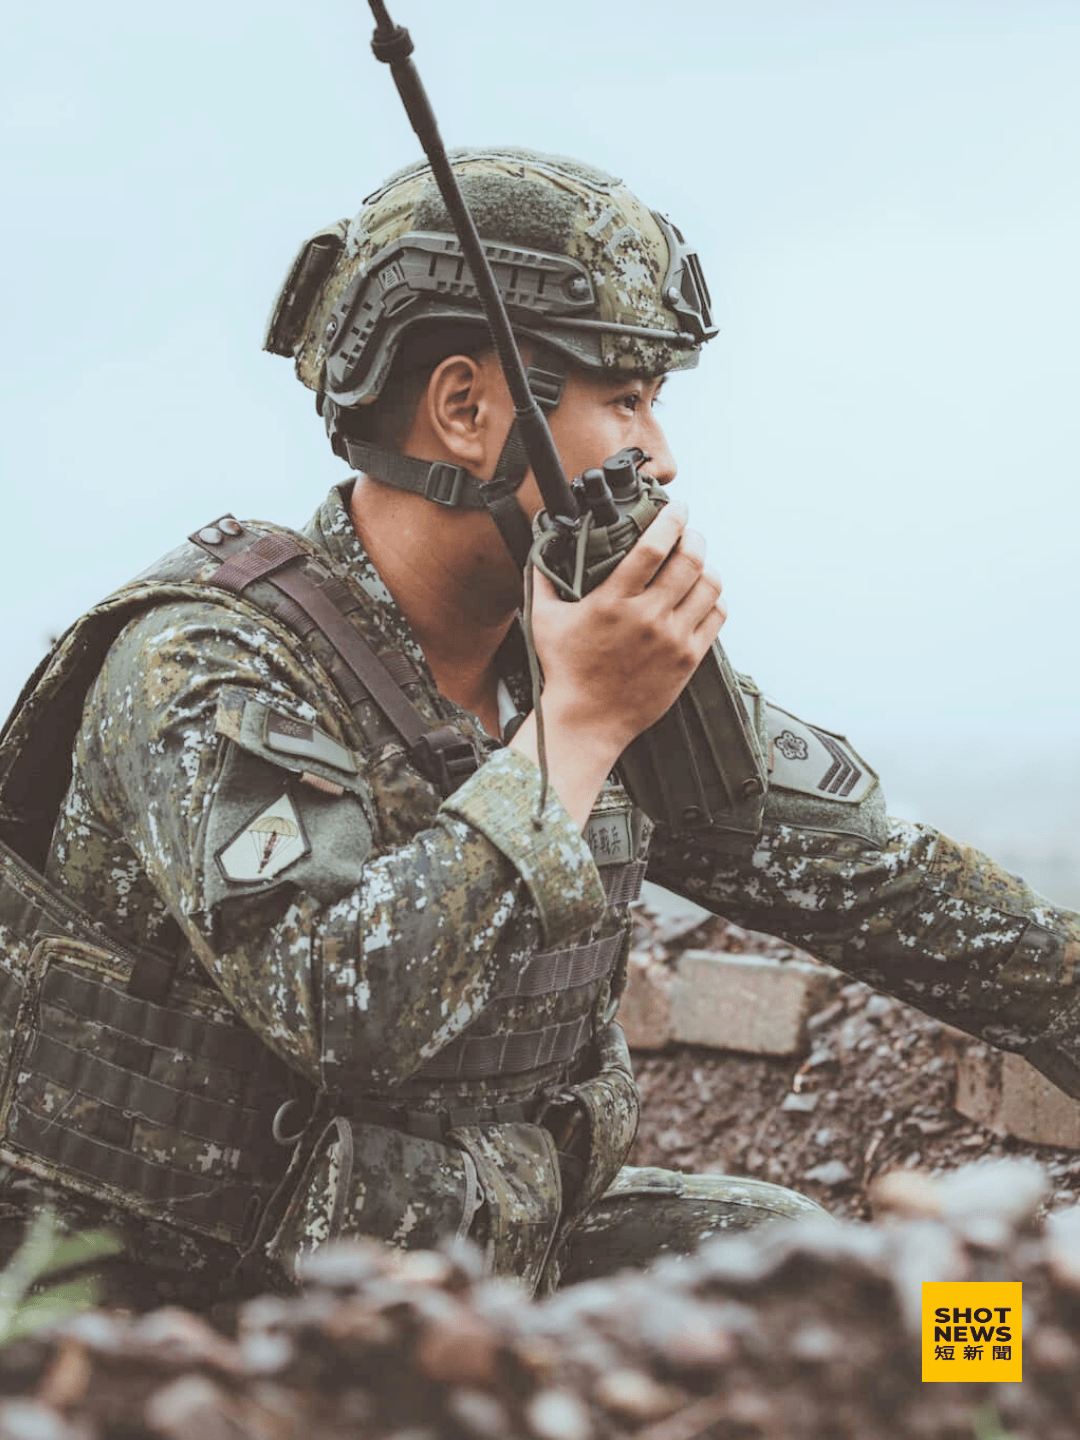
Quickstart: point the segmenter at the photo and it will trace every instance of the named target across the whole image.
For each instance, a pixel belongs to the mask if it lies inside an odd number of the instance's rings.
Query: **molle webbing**
[[[70,1011],[81,1018],[120,1033],[136,1036],[146,1046],[186,1053],[196,1053],[204,1060],[248,1072],[266,1070],[269,1052],[250,1030],[133,998],[122,990],[76,974],[53,971],[47,976],[42,999]]]
[[[8,1163],[145,1215],[240,1245],[271,1194],[289,1158],[270,1135],[274,1107],[292,1094],[293,1082],[282,1063],[246,1027],[176,1004],[160,1004],[132,991],[152,971],[172,969],[165,957],[143,956],[100,930],[21,857],[0,844],[0,926],[8,944],[0,974],[0,1020],[9,1062],[0,1091],[0,1155]],[[161,1150],[171,1154],[167,1164],[154,1157]],[[118,978],[130,968],[128,988]]]
[[[273,1114],[229,1104],[157,1082],[81,1048],[72,1047],[40,1031],[24,1059],[24,1068],[80,1096],[90,1097],[125,1117],[136,1114],[154,1126],[176,1128],[191,1137],[247,1153],[270,1133]]]
[[[445,796],[477,769],[479,758],[474,744],[451,725],[431,726],[409,701],[388,666],[377,656],[348,618],[349,607],[356,608],[344,583],[332,577],[314,578],[304,564],[313,558],[300,542],[291,535],[271,533],[255,538],[229,515],[189,537],[222,564],[209,583],[238,595],[258,580],[268,580],[282,598],[266,605],[272,615],[303,638],[317,628],[333,648],[338,662],[333,678],[351,705],[370,696],[401,736],[419,766],[433,779]]]
[[[101,943],[101,934],[91,923],[90,917],[62,897],[36,870],[5,844],[0,843],[0,926],[25,940],[27,955],[36,938],[43,935],[71,936],[89,942]],[[9,963],[16,957],[5,956]]]
[[[249,1239],[270,1191],[261,1192],[255,1185],[233,1185],[147,1161],[126,1150],[91,1137],[85,1132],[66,1129],[49,1118],[15,1110],[10,1125],[11,1140],[31,1154],[88,1180],[105,1183],[113,1191],[139,1197],[138,1210],[152,1218],[220,1237],[223,1231],[232,1242],[240,1246]]]
[[[608,906],[613,907],[631,903],[639,897],[647,869],[647,861],[641,860],[626,863],[621,865],[601,866],[599,872]]]
[[[582,945],[553,951],[538,952],[494,999],[521,996],[533,997],[574,988],[605,977],[613,971],[623,940],[620,932]]]
[[[416,1073],[422,1078],[439,1079],[473,1079],[506,1075],[518,1075],[554,1064],[569,1065],[592,1036],[592,1016],[590,1012],[573,1020],[525,1032],[501,1032],[493,1035],[477,1036],[464,1035],[444,1048]]]
[[[535,954],[513,981],[491,998],[488,1014],[516,998],[534,998],[581,989],[586,1007],[581,1015],[528,1031],[497,1027],[492,1034],[474,1034],[467,1031],[448,1044],[418,1070],[417,1078],[437,1080],[474,1080],[519,1075],[554,1064],[571,1065],[592,1037],[597,985],[610,979],[624,948],[625,938],[621,931],[578,945]],[[638,897],[645,868],[644,861],[602,867],[600,873],[607,894],[620,897],[608,903],[627,904]]]
[[[273,1114],[288,1092],[283,1067],[249,1030],[184,1010],[136,999],[117,986],[61,963],[46,968],[7,1123],[7,1145],[64,1173],[100,1197],[136,1196],[141,1213],[242,1243],[284,1169],[288,1155],[272,1141]],[[147,1075],[158,1059],[166,1074],[178,1055],[192,1056],[202,1069],[201,1085],[178,1086]],[[166,1149],[179,1138],[192,1163],[162,1163],[152,1157],[157,1144],[145,1141],[140,1154],[134,1136],[140,1126],[152,1127]],[[66,1043],[71,1019],[78,1021],[79,1047]],[[211,1157],[227,1160],[228,1174],[216,1172]]]

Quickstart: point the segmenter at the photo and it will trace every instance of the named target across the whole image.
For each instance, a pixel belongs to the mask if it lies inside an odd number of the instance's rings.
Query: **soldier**
[[[622,750],[672,704],[723,624],[721,588],[681,502],[669,503],[614,573],[578,604],[563,604],[539,575],[531,619],[544,687],[548,792],[541,812],[540,745],[520,632],[521,564],[539,498],[515,432],[513,409],[431,173],[420,164],[391,177],[354,220],[318,233],[303,249],[278,300],[267,348],[293,356],[339,454],[361,473],[333,489],[302,535],[223,517],[102,605],[63,641],[8,731],[0,777],[7,837],[79,912],[67,911],[0,996],[16,1053],[3,1118],[4,1194],[16,1211],[45,1188],[76,1222],[112,1221],[142,1282],[115,1293],[205,1302],[230,1287],[288,1283],[294,1258],[336,1235],[371,1234],[405,1247],[471,1235],[495,1272],[516,1275],[536,1291],[781,1216],[821,1213],[813,1201],[764,1182],[624,1168],[637,1120],[637,1097],[615,1012],[625,975],[630,905],[644,875],[742,924],[785,937],[918,1007],[1028,1058],[1078,1094],[1074,978],[1080,918],[1049,905],[983,856],[925,827],[889,820],[876,775],[845,740],[792,717],[740,681],[769,781],[758,826],[656,831],[611,775]],[[568,474],[636,445],[661,483],[676,471],[653,407],[666,374],[693,365],[713,329],[701,268],[676,229],[603,171],[529,150],[458,151],[455,167],[482,234],[514,262],[507,300]]]

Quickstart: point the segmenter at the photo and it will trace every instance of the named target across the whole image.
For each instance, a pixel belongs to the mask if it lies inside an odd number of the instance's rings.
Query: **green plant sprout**
[[[47,1278],[112,1256],[122,1251],[121,1242],[111,1233],[101,1230],[65,1233],[52,1211],[45,1209],[31,1217],[24,1239],[0,1275],[0,1345],[7,1344],[95,1305],[98,1297],[98,1281],[92,1274],[78,1275],[42,1288]]]

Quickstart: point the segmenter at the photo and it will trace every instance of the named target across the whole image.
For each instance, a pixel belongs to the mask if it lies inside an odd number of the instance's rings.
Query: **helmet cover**
[[[592,372],[651,376],[696,365],[701,344],[716,333],[700,263],[671,223],[645,207],[618,179],[582,162],[514,147],[452,150],[449,156],[519,339],[536,339]],[[266,348],[295,355],[297,374],[304,384],[343,408],[376,400],[403,341],[436,324],[484,324],[483,313],[444,204],[427,162],[419,162],[394,174],[368,198],[356,219],[319,233],[302,251],[277,303]]]

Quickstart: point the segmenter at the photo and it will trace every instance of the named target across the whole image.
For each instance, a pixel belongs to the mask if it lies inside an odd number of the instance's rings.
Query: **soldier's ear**
[[[420,408],[427,426],[439,449],[451,459],[481,479],[491,478],[513,419],[513,407],[502,373],[494,357],[455,355],[443,360],[432,372]]]

